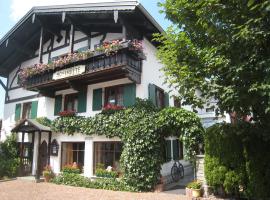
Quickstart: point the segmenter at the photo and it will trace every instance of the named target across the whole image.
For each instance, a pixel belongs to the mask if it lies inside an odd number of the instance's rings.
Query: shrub
[[[80,170],[77,165],[73,165],[75,164],[71,165],[65,165],[62,170],[63,173],[76,174],[80,174],[81,171]]]
[[[187,188],[194,189],[201,189],[202,185],[203,184],[199,181],[192,181],[194,182],[190,182],[187,186]]]
[[[269,130],[266,129],[257,124],[244,123],[244,122],[236,124],[223,124],[215,125],[207,129],[204,139],[205,139],[205,174],[207,183],[216,189],[220,187],[224,188],[226,193],[235,196],[243,196],[256,199],[264,199],[270,197],[270,147],[269,149],[270,140],[263,137]]]
[[[74,186],[78,187],[82,187],[98,189],[104,189],[118,191],[137,191],[136,188],[133,188],[128,186],[122,181],[121,180],[119,181],[113,178],[107,179],[108,178],[100,179],[99,179],[92,181],[88,178],[82,176],[78,174],[70,173],[62,173],[51,180],[52,183],[66,185]]]
[[[45,126],[50,127],[52,122],[51,120],[45,117],[38,117],[40,118],[36,118],[36,121],[41,124]]]
[[[50,177],[50,178],[54,177],[54,174],[51,167],[52,166],[46,165],[43,170],[43,172],[42,172],[44,177]]]
[[[118,174],[116,171],[108,171],[104,169],[96,169],[95,173],[97,177],[112,178],[116,178]]]
[[[16,138],[15,134],[11,134],[13,135],[7,137],[7,138],[4,142],[0,142],[0,178],[5,176],[10,177],[14,177],[17,173],[18,168],[19,164],[19,159],[17,154],[18,150],[17,145]]]

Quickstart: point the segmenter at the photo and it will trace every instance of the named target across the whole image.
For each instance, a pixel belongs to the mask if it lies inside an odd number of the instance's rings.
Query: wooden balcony
[[[127,78],[134,82],[139,84],[141,81],[142,61],[142,57],[137,53],[128,49],[129,48],[124,48],[119,50],[116,54],[110,55],[100,54],[96,54],[86,60],[74,62],[63,67],[59,71],[82,65],[85,66],[85,71],[81,74],[73,76],[69,76],[65,78],[61,78],[57,80],[53,80],[53,75],[58,71],[49,71],[40,75],[35,75],[27,79],[23,86],[28,90],[38,91],[44,95],[49,96],[57,90],[72,88],[76,90],[82,86],[107,81],[123,78]]]

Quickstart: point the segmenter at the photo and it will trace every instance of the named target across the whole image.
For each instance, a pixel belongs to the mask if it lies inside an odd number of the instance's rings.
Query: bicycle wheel
[[[171,169],[171,172],[172,180],[175,182],[179,181],[181,177],[181,172],[179,167],[178,167],[174,164]]]
[[[179,162],[178,169],[179,167],[180,175],[181,180],[184,176],[184,169],[183,165]]]

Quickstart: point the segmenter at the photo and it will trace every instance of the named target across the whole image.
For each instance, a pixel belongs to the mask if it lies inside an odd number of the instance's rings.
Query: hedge
[[[216,190],[219,188],[223,188],[228,195],[248,197],[258,199],[265,199],[270,197],[270,147],[270,140],[264,137],[266,131],[268,131],[256,124],[244,123],[232,124],[217,124],[207,129],[204,139],[205,139],[205,174],[208,185],[213,186]]]

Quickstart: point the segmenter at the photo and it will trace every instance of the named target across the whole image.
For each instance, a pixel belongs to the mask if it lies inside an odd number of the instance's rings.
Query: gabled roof
[[[45,132],[51,132],[51,131],[50,127],[45,126],[36,121],[37,120],[31,119],[26,119],[22,120],[17,124],[16,125],[12,130],[11,132],[34,132],[38,131]]]
[[[62,22],[62,17],[63,13],[72,17],[75,22],[83,26],[87,29],[92,29],[92,32],[102,32],[103,29],[108,28],[112,28],[113,31],[118,31],[120,23],[114,23],[114,11],[118,10],[119,16],[142,33],[142,34],[151,39],[153,33],[163,32],[162,28],[140,3],[134,0],[132,1],[106,2],[68,5],[46,6],[34,7],[20,20],[14,26],[0,41],[0,76],[6,77],[10,71],[14,69],[19,63],[30,58],[32,51],[37,50],[39,43],[39,35],[41,24],[46,25],[49,29],[43,38],[45,42],[49,40],[51,35],[59,31],[57,28],[66,29],[68,24]]]

